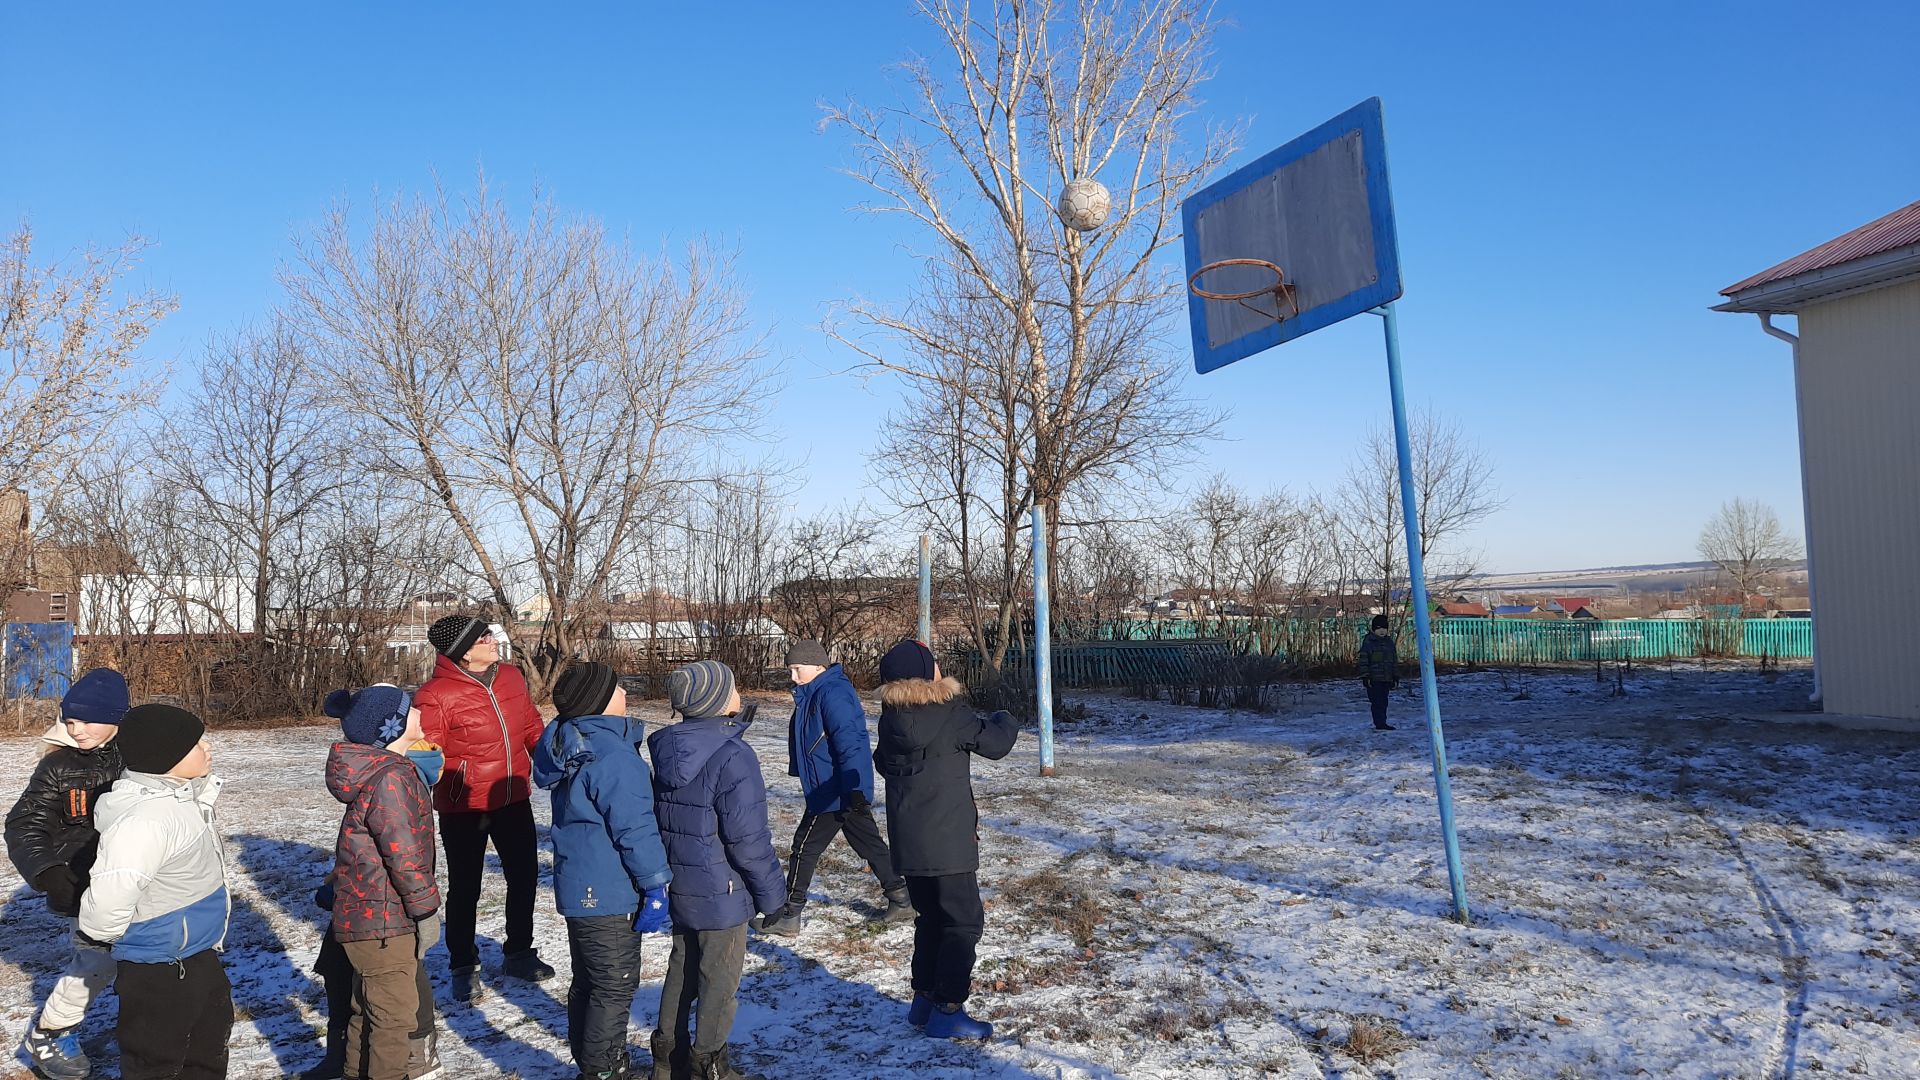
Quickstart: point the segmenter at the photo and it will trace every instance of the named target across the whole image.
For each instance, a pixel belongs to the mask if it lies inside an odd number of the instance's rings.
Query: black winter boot
[[[917,911],[912,907],[907,889],[902,886],[885,892],[888,905],[882,917],[882,921],[888,924],[900,924],[914,921],[917,917]]]
[[[664,1032],[657,1030],[651,1034],[650,1046],[653,1059],[651,1080],[692,1080],[692,1069],[688,1047],[672,1039]]]
[[[325,1053],[323,1060],[299,1075],[299,1080],[339,1080],[344,1076],[346,1029],[345,1024],[335,1025],[330,1023],[326,1034]]]
[[[532,982],[542,982],[555,976],[555,969],[541,960],[536,950],[530,949],[503,957],[502,974],[507,977]]]
[[[727,1049],[723,1048],[710,1054],[697,1055],[694,1060],[694,1073],[696,1080],[766,1080],[760,1075],[739,1072],[729,1061]]]

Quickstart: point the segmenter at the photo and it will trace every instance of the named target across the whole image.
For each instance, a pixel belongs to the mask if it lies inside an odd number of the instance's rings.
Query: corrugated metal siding
[[[1772,267],[1721,291],[1722,295],[1731,296],[1741,291],[1900,248],[1920,242],[1920,202],[1915,202]]]
[[[1906,624],[1920,605],[1920,282],[1910,282],[1811,306],[1800,312],[1800,399],[1806,443],[1803,449],[1818,594],[1815,621],[1826,709],[1830,712],[1920,719],[1920,640]]]

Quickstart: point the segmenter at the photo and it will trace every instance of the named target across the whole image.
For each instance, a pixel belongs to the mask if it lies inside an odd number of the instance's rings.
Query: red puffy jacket
[[[531,699],[526,682],[517,666],[498,664],[490,687],[442,655],[436,661],[434,676],[417,692],[413,703],[420,709],[424,735],[444,748],[445,770],[434,792],[434,806],[439,812],[494,811],[530,798],[531,753],[545,726]]]

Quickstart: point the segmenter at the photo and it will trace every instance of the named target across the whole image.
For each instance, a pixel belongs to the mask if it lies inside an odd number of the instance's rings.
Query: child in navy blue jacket
[[[779,910],[785,899],[785,883],[770,837],[764,782],[756,753],[743,739],[751,718],[745,718],[730,668],[709,659],[674,670],[668,681],[669,702],[684,719],[653,734],[648,741],[655,768],[655,807],[674,878],[669,893],[674,940],[653,1043],[655,1080],[676,1080],[691,1073],[705,1080],[742,1080],[729,1061],[726,1044],[733,1022],[750,918]]]
[[[652,777],[636,746],[644,727],[628,719],[626,697],[613,670],[602,663],[577,663],[559,677],[552,692],[557,714],[539,739],[532,756],[533,782],[550,792],[552,803],[551,837],[555,854],[554,897],[568,928],[573,975],[567,999],[570,1048],[583,1080],[601,1080],[628,1075],[626,1031],[641,966],[640,934],[667,930],[667,885],[672,876],[654,815]]]

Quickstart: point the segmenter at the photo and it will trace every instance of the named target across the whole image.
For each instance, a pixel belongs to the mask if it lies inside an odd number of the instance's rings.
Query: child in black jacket
[[[1006,757],[1015,744],[1019,728],[1005,711],[983,716],[973,709],[958,681],[943,677],[927,646],[911,639],[892,647],[880,662],[882,708],[874,757],[877,774],[886,779],[887,820],[895,868],[904,875],[917,919],[910,980],[915,993],[908,1020],[934,1038],[986,1039],[993,1026],[966,1014],[978,941],[984,931],[984,910],[976,877],[980,861],[977,812],[970,780],[971,756],[996,760]]]
[[[49,746],[5,821],[5,839],[9,857],[24,880],[46,895],[51,912],[69,919],[77,917],[99,840],[93,817],[94,800],[107,792],[122,773],[121,755],[113,741],[129,705],[129,689],[122,674],[106,669],[93,669],[74,682],[61,702],[61,719],[42,737]],[[46,1080],[84,1080],[92,1066],[80,1048],[77,1033],[90,1002],[113,982],[117,965],[109,951],[75,938],[72,958],[19,1048],[19,1059]]]

